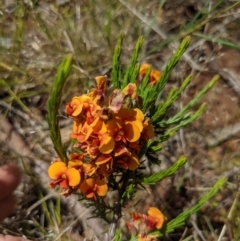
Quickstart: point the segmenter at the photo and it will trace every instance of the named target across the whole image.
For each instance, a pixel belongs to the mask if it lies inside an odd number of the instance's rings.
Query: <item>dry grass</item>
[[[218,9],[208,14],[217,2],[200,0],[174,1],[141,0],[135,1],[58,0],[54,1],[41,0],[13,1],[5,0],[0,3],[0,133],[0,163],[16,162],[24,170],[23,181],[17,192],[19,200],[17,209],[10,218],[0,225],[0,233],[6,233],[20,236],[24,235],[33,240],[83,240],[84,235],[89,240],[96,240],[95,236],[101,237],[107,227],[103,225],[97,220],[85,220],[91,213],[75,200],[63,199],[61,205],[58,195],[47,188],[48,179],[46,175],[47,166],[56,156],[52,147],[45,118],[46,112],[46,103],[57,67],[63,57],[70,52],[74,55],[74,65],[63,94],[63,100],[67,101],[74,95],[83,93],[90,87],[95,76],[110,73],[113,49],[120,33],[124,34],[123,63],[127,63],[138,36],[144,36],[145,40],[140,60],[149,62],[159,69],[163,69],[181,37],[190,34],[192,38],[192,44],[172,75],[166,90],[173,85],[179,85],[188,73],[193,73],[196,77],[176,108],[187,102],[199,88],[210,80],[213,73],[218,73],[223,77],[214,90],[204,98],[209,107],[202,119],[187,129],[181,131],[169,142],[161,156],[163,168],[170,165],[182,153],[189,157],[188,165],[176,176],[153,189],[153,195],[141,202],[137,208],[142,209],[150,204],[160,206],[170,219],[177,215],[181,210],[190,205],[221,175],[228,176],[228,183],[222,192],[199,213],[192,217],[185,229],[179,230],[166,240],[182,240],[192,234],[192,240],[240,240],[240,229],[238,213],[240,209],[238,185],[239,181],[239,136],[239,98],[240,80],[239,75],[240,55],[236,49],[240,41],[238,1],[219,1]],[[68,134],[71,128],[71,121],[64,115],[64,102],[59,112],[64,141],[68,141]],[[205,41],[206,35],[214,37],[216,42],[224,39],[225,48]],[[236,44],[230,49],[230,43]]]

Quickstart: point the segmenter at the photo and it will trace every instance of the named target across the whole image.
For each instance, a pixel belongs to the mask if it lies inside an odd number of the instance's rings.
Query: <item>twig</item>
[[[240,186],[239,188],[235,198],[230,210],[228,215],[227,218],[229,221],[232,218],[234,211],[238,202],[238,200],[240,196]],[[226,232],[227,228],[227,226],[225,223],[221,231],[221,232],[217,241],[221,241]]]
[[[200,229],[198,227],[195,221],[191,221],[191,223],[199,236],[200,236],[203,241],[207,241]]]
[[[240,124],[238,123],[236,124],[227,126],[223,128],[219,129],[216,130],[211,133],[211,138],[209,135],[206,139],[208,146],[213,147],[211,146],[215,146],[227,140],[233,136],[238,134],[239,132],[240,134]]]

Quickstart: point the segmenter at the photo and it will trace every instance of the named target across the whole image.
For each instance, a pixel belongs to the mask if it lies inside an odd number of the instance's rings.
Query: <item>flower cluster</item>
[[[131,222],[127,222],[127,226],[129,230],[138,234],[138,241],[153,241],[157,240],[155,235],[148,234],[151,232],[157,229],[159,229],[158,230],[162,228],[164,223],[166,220],[166,218],[158,208],[154,207],[150,207],[148,211],[148,215],[143,214],[134,212],[130,214],[131,218]]]
[[[108,190],[107,182],[109,175],[122,169],[127,169],[133,171],[139,167],[140,163],[138,155],[142,145],[154,135],[154,129],[149,120],[138,107],[137,85],[130,82],[123,90],[115,89],[109,96],[107,93],[107,76],[99,76],[94,79],[96,79],[96,87],[91,90],[88,94],[73,97],[72,101],[66,104],[66,112],[74,121],[71,137],[74,143],[73,148],[74,152],[70,154],[68,163],[66,164],[60,160],[53,162],[50,166],[48,171],[49,177],[54,180],[50,184],[51,187],[58,185],[63,189],[63,195],[67,196],[73,192],[78,190],[88,198],[96,199],[99,196],[105,196]],[[143,77],[149,67],[143,66],[140,70],[139,77]],[[155,77],[155,72],[153,72],[153,77],[151,73],[148,81],[152,83]]]

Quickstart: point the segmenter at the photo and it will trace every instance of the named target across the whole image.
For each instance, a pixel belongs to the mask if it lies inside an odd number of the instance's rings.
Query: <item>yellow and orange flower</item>
[[[154,207],[150,207],[148,211],[148,215],[143,214],[134,212],[130,214],[132,222],[127,222],[127,227],[131,230],[133,231],[137,231],[138,235],[138,241],[153,241],[157,240],[156,236],[149,234],[151,232],[155,229],[161,229],[163,225],[166,220],[166,218],[158,208]]]
[[[157,70],[153,69],[152,69],[149,76],[149,80],[148,83],[155,84],[159,80],[161,76],[161,72]],[[140,68],[139,73],[140,80],[142,80],[146,74],[149,69],[152,68],[150,64],[144,63],[146,64],[142,64]]]
[[[48,169],[48,174],[50,178],[54,180],[48,184],[52,187],[54,187],[59,184],[62,189],[74,188],[79,185],[81,180],[81,176],[79,170],[76,169],[72,167],[68,168],[65,163],[60,161],[56,161],[51,164]]]
[[[133,171],[137,169],[138,168],[140,163],[139,160],[138,156],[133,154],[129,156],[122,156],[116,159],[116,163],[124,168],[124,169],[128,169]]]
[[[86,95],[81,95],[83,96],[79,96],[73,97],[73,98],[71,102],[67,103],[66,108],[65,110],[68,115],[72,117],[76,117],[80,115],[82,112],[82,111],[87,109],[92,101],[91,97],[90,97]]]
[[[130,142],[134,142],[138,141],[141,135],[141,133],[143,129],[143,124],[144,116],[141,110],[136,108],[134,109],[120,109],[118,113],[114,114],[112,119],[108,121],[106,125],[108,133],[113,136],[115,137],[115,141],[120,141],[120,140],[126,143],[126,141]]]
[[[91,198],[96,199],[96,194],[99,196],[105,196],[108,190],[108,187],[104,180],[91,178],[88,178],[83,181],[80,186],[80,190],[87,198]]]
[[[161,229],[163,225],[166,220],[166,218],[163,214],[158,208],[154,207],[150,207],[148,211],[148,216],[149,222],[154,223],[154,225],[157,229]]]
[[[109,98],[108,102],[109,106],[108,108],[115,113],[119,113],[117,112],[122,108],[123,108],[127,109],[132,108],[134,98],[135,100],[136,98],[137,92],[137,88],[136,84],[132,83],[129,83],[122,91],[115,89],[112,94]]]
[[[147,118],[143,123],[143,132],[142,130],[141,138],[145,140],[149,140],[149,139],[153,138],[154,134],[154,129],[153,125],[149,123],[149,119]]]
[[[96,87],[92,89],[90,93],[87,95],[90,96],[93,101],[93,102],[98,103],[98,101],[103,101],[105,94],[105,92],[107,84],[107,77],[106,75],[104,76],[98,76],[95,78],[96,82]]]

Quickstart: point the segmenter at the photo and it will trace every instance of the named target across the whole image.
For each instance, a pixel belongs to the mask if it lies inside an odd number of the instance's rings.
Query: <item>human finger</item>
[[[25,239],[20,237],[16,237],[8,235],[4,236],[5,235],[0,235],[0,241],[29,241],[31,240],[27,240]]]
[[[18,167],[14,164],[11,164],[7,165],[0,167],[0,201],[8,197],[15,189],[16,188],[20,181],[21,175],[21,173]]]
[[[15,204],[15,199],[14,195],[11,195],[6,198],[0,201],[0,211],[1,209],[0,216],[0,223],[5,217],[9,216],[14,208]]]

